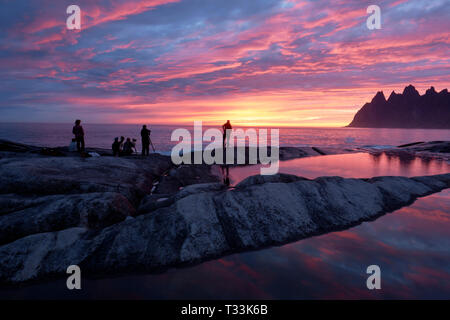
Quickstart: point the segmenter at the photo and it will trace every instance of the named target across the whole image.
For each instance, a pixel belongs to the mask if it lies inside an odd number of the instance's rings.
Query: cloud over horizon
[[[449,38],[450,5],[445,0],[394,0],[390,1],[330,0],[311,1],[297,0],[260,0],[254,1],[220,0],[153,0],[63,1],[3,0],[0,23],[0,109],[3,121],[72,122],[75,117],[91,123],[187,123],[198,119],[210,123],[222,123],[225,118],[242,125],[307,126],[341,126],[350,122],[355,112],[379,90],[401,92],[406,85],[413,84],[422,94],[429,86],[435,86],[438,91],[448,87],[450,78]],[[66,7],[72,4],[78,4],[82,11],[82,30],[66,30]],[[370,31],[366,28],[367,7],[372,4],[380,5],[383,29]]]

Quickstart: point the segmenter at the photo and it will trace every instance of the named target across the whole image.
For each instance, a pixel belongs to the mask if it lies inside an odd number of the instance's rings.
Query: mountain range
[[[410,85],[404,88],[403,93],[398,94],[393,91],[387,100],[382,91],[378,92],[374,97],[370,103],[366,103],[356,114],[353,120],[347,127],[384,128],[405,128],[450,129],[450,94],[447,89],[437,92],[434,87],[429,88],[424,95],[420,95],[414,86]]]

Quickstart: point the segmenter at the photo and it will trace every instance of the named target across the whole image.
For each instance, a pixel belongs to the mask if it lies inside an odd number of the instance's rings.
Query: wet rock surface
[[[416,198],[450,187],[450,174],[413,178],[391,177],[381,177],[370,179],[345,179],[338,177],[328,177],[309,180],[296,177],[273,176],[269,183],[251,177],[233,190],[220,190],[217,186],[197,185],[192,190],[173,198],[162,207],[102,229],[70,228],[59,231],[34,234],[0,246],[0,282],[9,284],[63,275],[68,265],[75,264],[81,267],[85,275],[98,276],[126,272],[149,271],[160,271],[169,267],[196,263],[233,252],[281,244],[307,237],[349,227],[412,203]]]
[[[0,284],[10,284],[41,280],[53,277],[64,277],[68,265],[79,265],[87,277],[143,271],[147,272],[160,271],[170,267],[188,265],[234,252],[282,244],[314,235],[347,228],[410,204],[418,197],[437,192],[450,186],[450,174],[415,178],[393,177],[378,177],[370,179],[345,179],[338,177],[324,177],[311,180],[291,175],[251,176],[232,189],[227,188],[209,165],[173,166],[170,157],[154,154],[147,158],[138,156],[114,158],[106,156],[86,158],[75,155],[43,155],[38,149],[0,143],[0,262]]]

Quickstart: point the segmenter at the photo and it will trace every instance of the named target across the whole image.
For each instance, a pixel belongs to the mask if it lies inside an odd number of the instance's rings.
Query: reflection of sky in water
[[[92,298],[209,299],[239,299],[243,298],[262,299],[343,298],[450,298],[450,189],[418,200],[411,206],[386,215],[372,222],[367,222],[351,229],[302,240],[291,244],[257,251],[235,254],[187,268],[176,269],[157,275],[124,276],[112,279],[84,280],[82,292],[69,292],[65,287],[65,279],[45,284],[28,287],[12,292],[0,292],[0,298],[22,297],[58,298],[65,297]],[[373,263],[381,267],[382,278],[380,291],[369,291],[365,286],[367,275],[364,270]]]
[[[424,129],[363,128],[280,128],[280,146],[336,146],[346,147],[370,145],[390,145],[395,146],[416,141],[450,140],[450,130]],[[0,138],[22,143],[54,147],[67,145],[72,139],[72,123],[65,124],[61,123],[44,124],[34,123],[0,123]],[[114,137],[121,136],[138,138],[138,146],[140,146],[140,133],[141,125],[133,124],[95,124],[83,122],[86,135],[86,142],[88,147],[110,148]],[[178,128],[186,128],[193,135],[193,125],[189,124],[180,126],[168,125],[155,125],[149,124],[152,131],[152,141],[158,151],[168,152],[177,142],[171,141],[172,131]],[[212,128],[204,125],[203,130]],[[210,142],[204,142],[205,146]]]
[[[443,161],[425,159],[408,156],[394,156],[383,153],[375,155],[364,153],[358,153],[354,154],[349,154],[335,155],[311,157],[279,162],[279,173],[292,174],[312,179],[321,176],[339,176],[349,178],[367,178],[377,176],[406,176],[408,177],[415,176],[441,174],[450,172],[450,165]],[[260,174],[260,165],[230,168],[230,179],[232,186],[249,176],[253,175]]]

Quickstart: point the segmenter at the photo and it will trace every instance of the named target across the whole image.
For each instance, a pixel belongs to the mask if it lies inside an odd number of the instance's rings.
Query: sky
[[[382,89],[387,97],[392,90],[401,93],[406,85],[413,84],[421,94],[432,85],[439,91],[450,86],[450,2],[446,0],[310,0],[144,0],[72,0],[68,1],[0,0],[0,104],[1,122],[72,122],[78,118],[90,123],[182,124],[200,120],[207,124],[217,124],[229,119],[235,124],[253,126],[299,126],[316,127],[343,126],[349,123],[358,109]],[[66,25],[68,5],[77,4],[81,10],[81,30],[69,30]],[[378,5],[381,10],[381,29],[369,30],[366,25],[368,5]]]

